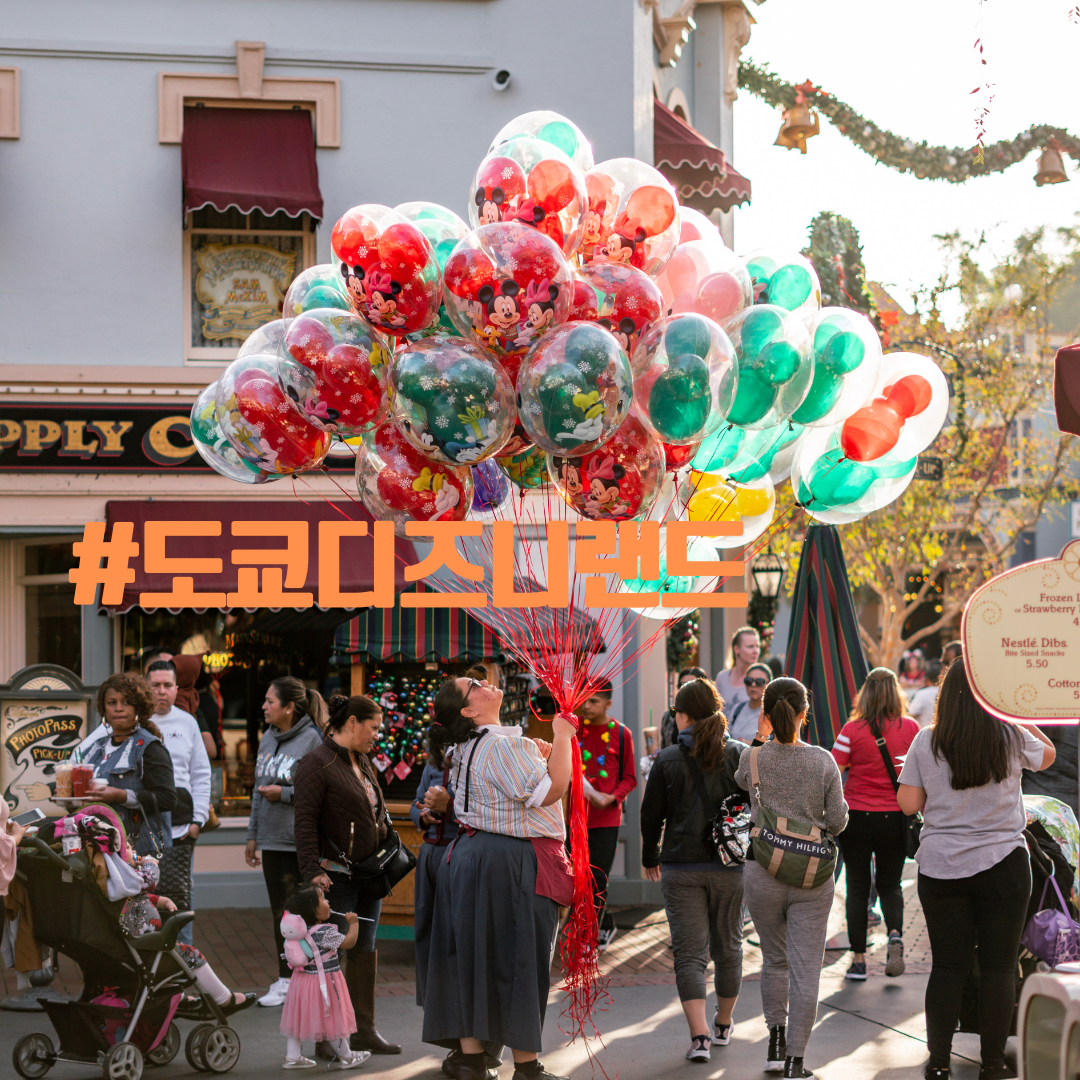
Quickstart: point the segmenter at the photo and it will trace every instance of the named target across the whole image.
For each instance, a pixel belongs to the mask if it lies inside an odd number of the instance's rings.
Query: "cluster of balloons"
[[[822,521],[852,521],[898,497],[913,477],[916,455],[937,437],[949,403],[946,380],[930,359],[908,354],[884,355],[870,320],[850,309],[823,307],[813,264],[796,253],[762,251],[738,258],[708,218],[680,204],[671,183],[654,168],[630,157],[595,163],[586,137],[571,120],[549,111],[517,116],[497,134],[469,185],[468,221],[436,203],[361,204],[345,212],[331,230],[332,263],[308,268],[291,283],[279,319],[253,332],[219,380],[204,390],[192,410],[192,434],[200,454],[218,473],[252,485],[322,468],[336,440],[353,446],[359,495],[375,517],[393,519],[402,535],[408,521],[515,518],[529,489],[554,488],[571,514],[594,520],[721,521],[741,524],[743,532],[707,541],[708,550],[750,543],[774,521],[777,485],[788,479],[805,511]],[[623,591],[649,593],[710,588],[710,579],[669,579],[662,559],[661,580],[621,582]]]

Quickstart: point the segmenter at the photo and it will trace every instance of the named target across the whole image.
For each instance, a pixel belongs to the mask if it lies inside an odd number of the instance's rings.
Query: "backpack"
[[[761,747],[752,747],[750,757],[750,767],[753,792],[758,804],[757,820],[750,832],[753,856],[760,865],[779,881],[794,887],[806,889],[816,888],[832,878],[836,862],[836,843],[829,833],[812,824],[780,815],[766,806],[762,798],[757,758]]]

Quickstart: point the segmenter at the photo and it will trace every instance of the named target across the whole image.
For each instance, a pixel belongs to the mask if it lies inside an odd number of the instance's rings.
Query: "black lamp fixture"
[[[770,552],[765,552],[754,559],[751,565],[751,572],[754,582],[755,589],[760,596],[770,599],[775,599],[779,594],[785,570],[784,565],[776,555]]]

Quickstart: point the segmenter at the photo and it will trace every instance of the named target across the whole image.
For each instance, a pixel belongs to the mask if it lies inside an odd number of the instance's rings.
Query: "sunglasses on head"
[[[744,685],[748,687],[765,687],[769,680],[762,678],[756,679],[744,679]]]

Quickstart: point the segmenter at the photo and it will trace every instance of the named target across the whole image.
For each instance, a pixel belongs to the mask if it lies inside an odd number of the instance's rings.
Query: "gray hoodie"
[[[322,735],[309,716],[304,716],[287,731],[281,732],[271,726],[262,737],[258,749],[252,805],[247,834],[247,841],[255,840],[259,850],[295,851],[293,823],[294,819],[293,786],[297,763],[307,753],[323,743]],[[258,792],[258,786],[281,785],[281,800],[273,803]]]

